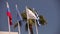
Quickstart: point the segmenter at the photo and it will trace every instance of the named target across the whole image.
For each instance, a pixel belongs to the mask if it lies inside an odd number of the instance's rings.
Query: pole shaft
[[[29,23],[27,18],[28,29],[28,34],[30,34]]]
[[[19,21],[18,23],[18,33],[21,34],[20,27]]]
[[[36,30],[36,34],[38,34],[38,30],[36,22],[36,21],[35,19],[35,24]]]
[[[10,34],[10,27],[9,16],[8,18],[8,24],[9,34]]]

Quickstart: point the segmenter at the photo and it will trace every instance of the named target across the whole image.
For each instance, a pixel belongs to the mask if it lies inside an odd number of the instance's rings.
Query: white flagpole
[[[21,34],[20,30],[20,26],[19,21],[17,21],[18,23],[18,34]]]
[[[9,34],[10,34],[10,28],[9,17],[8,18],[8,22]]]
[[[28,29],[28,34],[30,34],[29,23],[28,24],[28,20],[27,18]],[[26,7],[26,15],[27,13],[27,5]],[[27,15],[27,17],[28,17],[28,16]]]
[[[27,18],[28,29],[28,34],[30,34],[30,32],[28,20]]]
[[[36,18],[35,20],[35,24],[36,30],[36,34],[38,34],[38,29],[36,21]],[[35,10],[33,7],[33,12]]]
[[[36,34],[38,34],[38,30],[36,21],[35,19],[35,24],[36,30]]]
[[[10,27],[9,16],[8,17],[8,24],[9,34],[10,34]],[[9,7],[9,6],[8,2],[6,2],[7,6],[8,9]]]
[[[17,33],[21,34],[20,27],[19,21],[17,21],[18,23],[18,30],[19,32]],[[17,7],[17,3],[16,5],[16,9],[20,18],[21,18],[20,13]]]

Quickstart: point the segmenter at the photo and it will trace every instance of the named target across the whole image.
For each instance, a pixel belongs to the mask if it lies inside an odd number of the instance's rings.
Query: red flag
[[[7,4],[7,15],[9,18],[9,22],[11,26],[12,24],[12,16],[10,11],[8,1]]]
[[[8,11],[7,10],[7,15],[9,18],[10,25],[12,25],[12,16],[10,12]]]

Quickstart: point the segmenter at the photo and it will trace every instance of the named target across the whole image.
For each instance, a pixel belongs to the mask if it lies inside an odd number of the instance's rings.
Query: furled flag
[[[7,13],[6,13],[9,18],[9,22],[11,26],[12,24],[12,17],[9,6],[8,1],[7,3]]]

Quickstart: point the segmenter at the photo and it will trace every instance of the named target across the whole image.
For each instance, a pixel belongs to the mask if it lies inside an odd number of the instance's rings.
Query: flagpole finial
[[[9,6],[8,2],[6,2],[7,6],[8,9],[9,7]]]
[[[17,9],[17,5],[16,3],[16,7]]]

